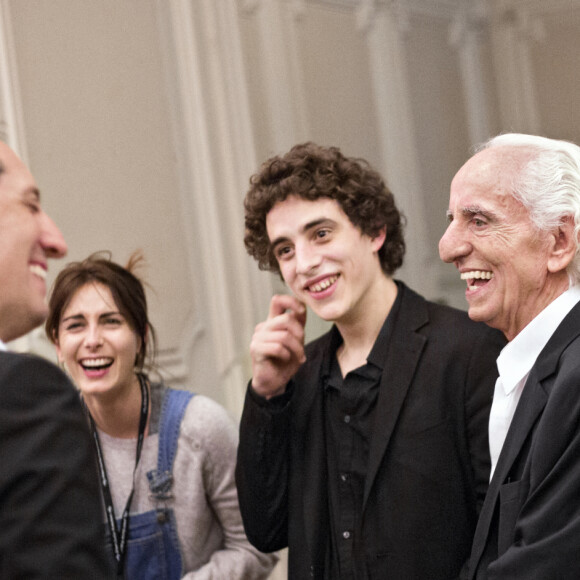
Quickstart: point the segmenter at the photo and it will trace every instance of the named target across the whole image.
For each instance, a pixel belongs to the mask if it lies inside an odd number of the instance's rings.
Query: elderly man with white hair
[[[502,331],[508,340],[497,361],[499,371],[489,423],[492,470],[490,485],[475,533],[467,578],[481,580],[577,580],[580,575],[580,255],[578,251],[580,222],[580,148],[573,143],[529,135],[507,134],[490,139],[459,171],[452,181],[448,214],[449,225],[439,244],[441,259],[454,264],[467,284],[466,295],[469,317]]]

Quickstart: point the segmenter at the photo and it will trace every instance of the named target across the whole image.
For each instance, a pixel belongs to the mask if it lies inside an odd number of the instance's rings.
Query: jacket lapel
[[[295,429],[308,435],[303,440],[307,442],[304,449],[303,496],[303,521],[307,523],[305,530],[306,544],[311,551],[311,561],[315,566],[324,563],[326,543],[329,533],[328,492],[328,481],[326,457],[326,443],[323,398],[320,377],[323,355],[328,347],[330,332],[320,342],[316,350],[308,354],[309,363],[304,366],[304,374],[296,379],[301,382],[302,388],[295,399],[296,409],[293,415],[300,420],[295,425]],[[317,369],[317,373],[309,372],[309,369]]]
[[[475,572],[486,545],[501,486],[505,482],[527,439],[547,403],[549,393],[546,389],[546,379],[557,371],[558,362],[562,352],[570,342],[576,338],[580,332],[580,303],[578,303],[561,323],[540,354],[531,370],[502,448],[480,515],[473,542],[473,548],[470,560],[470,579]]]
[[[387,448],[391,436],[423,350],[427,340],[425,336],[416,331],[429,322],[426,301],[401,284],[402,300],[389,342],[388,351],[382,375],[376,410],[374,428],[369,453],[369,460],[363,502],[363,511],[379,468]]]
[[[470,570],[475,570],[487,543],[487,539],[501,488],[508,476],[522,448],[547,402],[547,395],[541,386],[535,373],[531,373],[524,389],[508,432],[483,504],[474,536]]]

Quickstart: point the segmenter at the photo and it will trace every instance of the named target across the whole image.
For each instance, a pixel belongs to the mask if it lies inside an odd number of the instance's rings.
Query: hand
[[[268,318],[256,326],[250,346],[253,373],[252,386],[256,393],[267,398],[282,394],[285,390],[287,384],[297,371],[300,366],[306,359],[304,351],[304,328],[306,321],[306,306],[291,295],[274,295],[271,300]]]

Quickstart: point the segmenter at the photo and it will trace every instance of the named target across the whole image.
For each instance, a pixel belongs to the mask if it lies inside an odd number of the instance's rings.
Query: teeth
[[[45,280],[47,274],[45,269],[38,265],[30,265],[29,268],[31,272],[44,280]]]
[[[86,359],[81,361],[82,367],[94,368],[106,366],[112,364],[112,359],[107,357],[101,357],[103,358],[90,359]]]
[[[460,277],[462,280],[477,279],[485,279],[489,280],[494,276],[493,272],[487,271],[472,271],[468,272],[461,273]]]
[[[309,287],[309,290],[316,292],[319,292],[329,287],[333,284],[335,283],[338,278],[338,276],[336,275],[321,282],[316,284]]]

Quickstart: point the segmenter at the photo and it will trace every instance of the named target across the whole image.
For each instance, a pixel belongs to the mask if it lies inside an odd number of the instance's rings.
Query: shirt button
[[[347,473],[342,473],[340,476],[341,481],[345,482],[347,481],[349,476],[348,475]]]
[[[349,539],[351,534],[350,533],[349,531],[344,531],[342,535],[343,535],[343,538],[347,540]]]
[[[348,424],[351,420],[351,416],[349,415],[345,415],[344,418],[344,422]]]

